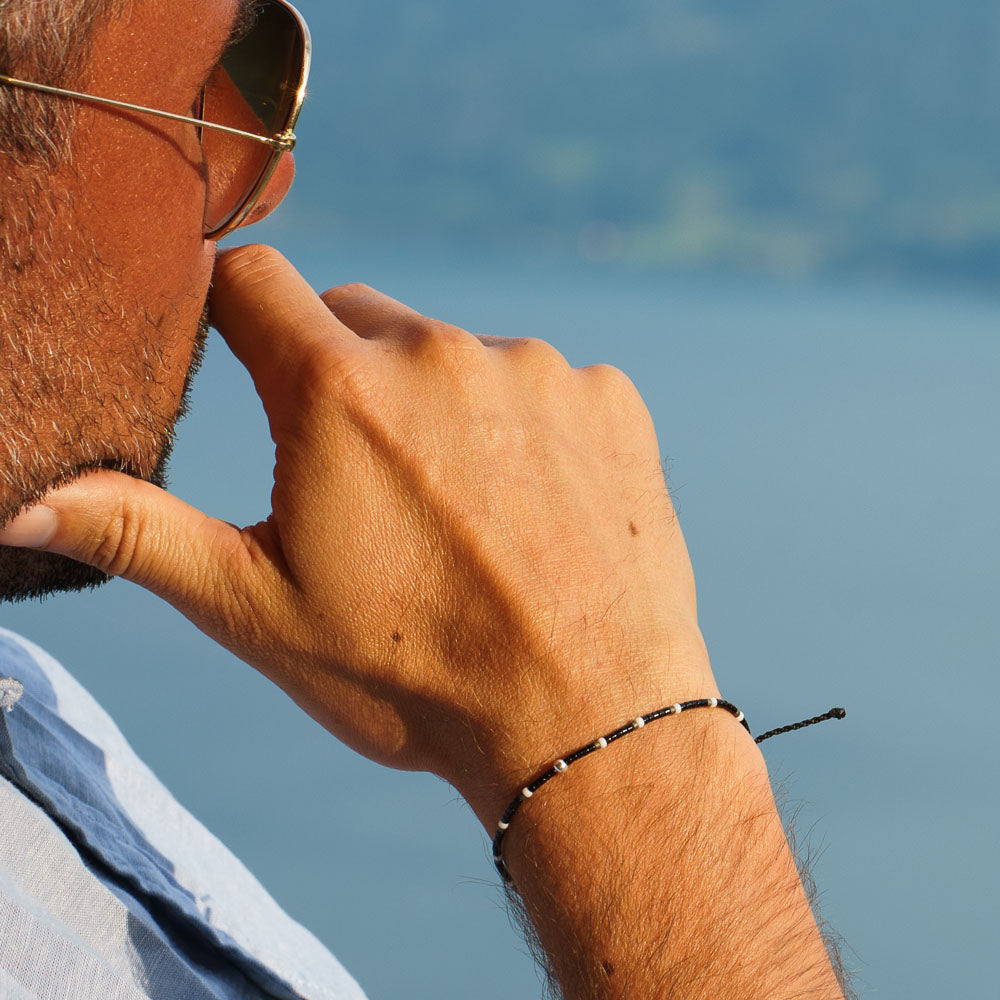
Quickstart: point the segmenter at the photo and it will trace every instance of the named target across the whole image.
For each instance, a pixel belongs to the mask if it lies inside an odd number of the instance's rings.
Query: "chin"
[[[56,593],[92,590],[108,582],[111,577],[87,565],[57,554],[0,546],[0,603],[13,603],[33,599],[41,599]],[[164,443],[151,475],[141,477],[158,486],[166,488],[166,469],[173,440],[171,435]],[[105,461],[96,466],[135,475],[134,470],[127,461]],[[91,470],[95,467],[81,467],[60,477],[59,483],[64,484]]]
[[[0,547],[0,602],[15,602],[45,597],[60,592],[91,590],[107,582],[109,577],[95,569],[62,556],[29,550]]]
[[[173,444],[175,424],[186,414],[193,378],[201,364],[208,332],[207,306],[198,327],[181,397],[173,413],[164,421],[153,441],[148,441],[143,453],[122,457],[97,458],[88,453],[87,442],[79,442],[80,452],[88,456],[74,459],[67,457],[49,463],[44,475],[19,479],[21,487],[8,501],[0,494],[0,523],[10,519],[20,510],[38,501],[53,487],[73,481],[89,471],[109,469],[143,479],[163,488],[167,486],[167,465]],[[44,597],[60,592],[91,590],[107,582],[110,578],[96,569],[62,556],[44,552],[0,546],[0,602],[15,602]]]

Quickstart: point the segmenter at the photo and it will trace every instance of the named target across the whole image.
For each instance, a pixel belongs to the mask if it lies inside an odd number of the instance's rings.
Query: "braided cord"
[[[558,760],[545,773],[523,788],[508,806],[499,822],[493,841],[493,861],[504,882],[512,882],[511,877],[502,856],[502,842],[514,816],[522,804],[549,781],[566,771],[570,765],[599,750],[606,749],[610,744],[656,720],[696,708],[724,708],[752,735],[750,728],[741,710],[725,699],[708,698],[676,703],[646,715],[641,716]],[[826,714],[788,726],[770,731],[756,738],[754,742],[758,744],[776,735],[801,729],[832,719],[844,719],[847,712],[842,708],[835,708]]]

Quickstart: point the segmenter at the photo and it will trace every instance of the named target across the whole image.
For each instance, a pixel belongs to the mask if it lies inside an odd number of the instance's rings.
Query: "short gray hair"
[[[94,26],[110,7],[118,5],[107,0],[0,0],[0,73],[54,86],[65,86],[77,83],[85,67]],[[67,147],[74,107],[64,99],[0,85],[0,157],[9,157],[20,163],[56,163]]]

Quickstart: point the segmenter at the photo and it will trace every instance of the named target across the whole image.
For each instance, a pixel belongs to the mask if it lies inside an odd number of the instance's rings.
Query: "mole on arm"
[[[638,528],[633,521],[629,521],[629,529],[633,537],[637,536],[641,533]]]

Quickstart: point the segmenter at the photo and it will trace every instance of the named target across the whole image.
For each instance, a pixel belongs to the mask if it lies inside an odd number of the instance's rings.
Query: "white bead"
[[[608,745],[608,741],[602,736],[597,742],[596,746],[601,749],[605,749]]]
[[[533,793],[528,787],[522,788],[522,797],[525,799],[532,797]]]
[[[709,706],[714,708],[718,706],[718,699],[713,697],[709,699]]]
[[[506,831],[509,827],[509,823],[500,822],[498,825],[498,829],[501,831]]]
[[[645,724],[645,719],[641,716],[635,719],[633,723],[634,728],[639,729],[643,728]]]
[[[671,707],[674,714],[680,714],[683,710],[680,703],[676,703]]]
[[[740,710],[736,718],[738,722],[742,722],[745,718],[743,713]]]
[[[560,773],[566,771],[569,765],[563,760],[561,759],[555,762],[554,766],[556,771]]]

